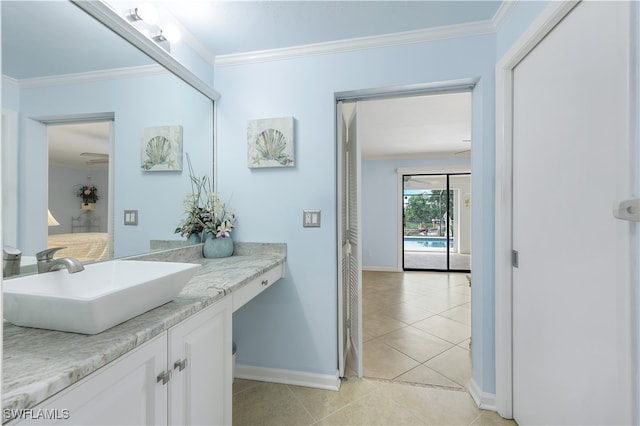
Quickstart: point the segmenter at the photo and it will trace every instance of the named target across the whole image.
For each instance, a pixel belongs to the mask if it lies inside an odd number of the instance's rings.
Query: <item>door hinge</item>
[[[512,267],[518,268],[519,266],[519,252],[516,250],[512,250],[511,260],[512,264]]]

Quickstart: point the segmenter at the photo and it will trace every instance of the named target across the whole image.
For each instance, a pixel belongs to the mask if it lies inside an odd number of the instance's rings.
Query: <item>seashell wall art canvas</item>
[[[277,167],[294,167],[294,117],[283,117],[276,118],[249,120],[247,128],[248,150],[248,168],[254,168]]]
[[[148,127],[144,128],[141,141],[141,168],[145,171],[182,171],[183,143],[183,131],[182,126],[177,125],[175,126],[168,126]]]

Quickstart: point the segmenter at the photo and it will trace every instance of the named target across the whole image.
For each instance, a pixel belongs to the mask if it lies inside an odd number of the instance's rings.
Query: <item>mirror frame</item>
[[[79,0],[69,0],[74,4],[120,36],[164,67],[213,101],[215,110],[215,102],[219,100],[221,95],[210,86],[198,77],[168,52],[153,41],[141,33],[116,10],[102,0],[93,1]],[[215,128],[215,118],[214,120],[214,130]]]

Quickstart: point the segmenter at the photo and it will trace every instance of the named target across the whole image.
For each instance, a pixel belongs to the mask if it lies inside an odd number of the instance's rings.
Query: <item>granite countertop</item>
[[[182,247],[128,258],[134,260],[147,260],[198,263],[202,265],[176,299],[96,335],[87,335],[15,326],[3,320],[2,404],[4,410],[17,410],[31,408],[58,392],[156,336],[209,305],[242,287],[261,274],[285,262],[286,256],[286,244],[254,243],[236,243],[233,256],[221,259],[203,259],[201,253],[201,245]],[[3,417],[3,422],[10,419]]]

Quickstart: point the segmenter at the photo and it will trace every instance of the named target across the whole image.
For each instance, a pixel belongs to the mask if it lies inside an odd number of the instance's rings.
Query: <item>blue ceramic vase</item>
[[[187,244],[190,245],[200,244],[202,241],[201,237],[201,233],[193,233],[189,235],[187,239]]]
[[[214,238],[211,234],[207,234],[204,242],[203,249],[203,256],[206,258],[222,258],[231,256],[233,254],[234,246],[233,241],[231,237],[220,238]]]

